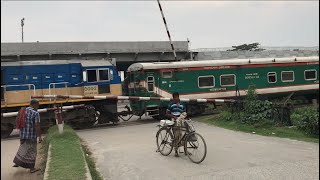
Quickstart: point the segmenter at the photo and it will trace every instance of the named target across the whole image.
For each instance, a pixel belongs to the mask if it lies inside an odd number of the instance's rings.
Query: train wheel
[[[95,117],[96,121],[98,121],[100,117],[100,113],[101,115],[100,111],[96,111],[95,113]]]
[[[9,137],[12,132],[14,128],[15,127],[11,124],[1,124],[1,138],[5,138]]]

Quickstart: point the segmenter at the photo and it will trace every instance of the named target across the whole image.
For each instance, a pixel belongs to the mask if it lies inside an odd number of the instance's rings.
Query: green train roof
[[[214,60],[192,61],[167,62],[142,63],[135,63],[130,66],[129,67],[127,71],[129,72],[142,70],[159,69],[181,68],[202,67],[215,66],[236,65],[261,64],[285,63],[302,62],[319,62],[319,56],[313,56],[309,57],[298,57],[276,58],[264,58],[242,59],[232,59]]]

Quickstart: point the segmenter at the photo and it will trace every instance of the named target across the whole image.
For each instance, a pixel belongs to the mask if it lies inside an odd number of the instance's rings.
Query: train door
[[[82,74],[80,73],[81,71],[81,65],[79,64],[69,64],[70,79],[69,82],[70,82],[69,87],[70,95],[78,95],[83,94],[83,88],[80,86],[83,86],[83,84],[81,84],[82,80]]]
[[[143,96],[143,90],[144,86],[143,88],[144,78],[144,73],[139,71],[135,71],[137,72],[131,72],[130,75],[129,84],[130,94],[134,96]]]
[[[128,79],[129,77],[127,85],[128,87],[128,95],[132,96],[134,93],[134,88],[132,84],[133,84],[134,78],[134,72],[130,72],[129,74],[128,72]]]
[[[133,92],[135,96],[139,96],[138,91],[139,86],[139,82],[137,76],[137,74],[139,73],[135,72],[133,74],[133,79],[132,83],[133,87]]]
[[[169,72],[173,73],[170,71],[159,71],[159,76],[158,87],[167,91],[170,91],[171,87],[171,82],[170,82],[172,77],[172,73],[170,77],[169,77],[166,75],[170,73]],[[160,92],[155,92],[158,93]]]
[[[144,89],[145,88],[144,85],[145,81],[144,72],[142,71],[137,71],[137,73],[135,75],[134,81],[134,85],[135,93],[140,96],[144,96],[146,95]]]

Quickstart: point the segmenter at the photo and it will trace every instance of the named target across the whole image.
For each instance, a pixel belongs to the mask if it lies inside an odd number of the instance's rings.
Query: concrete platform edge
[[[46,166],[44,174],[44,176],[43,180],[47,180],[48,178],[48,171],[49,165],[51,158],[51,144],[49,144],[48,153],[47,159]]]
[[[88,166],[86,159],[85,154],[82,148],[82,146],[80,146],[80,148],[82,152],[84,159],[85,163],[86,175],[86,179],[88,180],[92,180],[92,177],[89,169]]]

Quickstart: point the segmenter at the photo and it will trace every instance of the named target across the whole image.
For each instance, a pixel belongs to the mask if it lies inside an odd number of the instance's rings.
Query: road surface
[[[158,180],[181,179],[192,180],[199,179],[203,180],[210,179],[250,179],[255,180],[264,179],[285,180],[283,179],[298,180],[304,179],[309,180],[315,180],[319,179],[319,148],[318,144],[309,143],[286,139],[271,137],[267,137],[228,130],[196,122],[194,123],[196,130],[206,139],[208,151],[206,159],[200,164],[194,164],[185,155],[181,154],[179,158],[174,157],[174,153],[166,157],[156,152],[155,134],[157,130],[156,123],[152,123],[114,128],[91,130],[78,132],[79,136],[85,140],[91,149],[96,160],[98,169],[107,180]]]
[[[28,170],[21,168],[16,168],[12,167],[13,165],[13,160],[19,147],[20,140],[19,139],[19,131],[15,129],[14,129],[12,133],[11,132],[11,137],[7,139],[1,139],[1,179],[6,180],[42,180],[44,175],[39,172],[37,172],[32,174],[28,172]],[[128,102],[126,101],[121,102],[123,103],[119,103],[118,109],[121,111],[125,110],[125,106]],[[36,157],[38,158],[36,162],[36,167],[38,167],[38,164],[41,157]],[[137,117],[133,117],[133,121],[137,119]],[[94,131],[90,129],[90,132],[94,133]],[[127,123],[131,124],[132,120]],[[144,119],[147,117],[143,117]]]
[[[13,139],[9,139],[1,140],[1,179],[6,180],[42,180],[43,176],[40,171],[31,174],[27,169],[11,167],[13,166],[13,160],[19,147],[20,141],[19,139],[15,138]],[[39,155],[38,158],[36,162],[36,167],[39,167],[38,162],[39,164],[39,157],[40,159]],[[39,153],[39,149],[38,147],[38,151]]]

